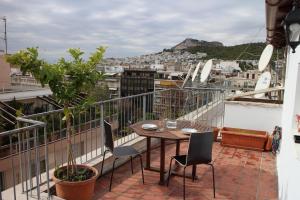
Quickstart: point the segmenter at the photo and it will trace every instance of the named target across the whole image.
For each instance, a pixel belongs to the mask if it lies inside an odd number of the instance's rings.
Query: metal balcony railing
[[[74,155],[78,164],[88,163],[101,156],[105,149],[104,144],[103,131],[103,120],[109,121],[112,125],[114,136],[115,145],[118,146],[131,141],[135,140],[138,136],[130,130],[129,126],[134,123],[144,120],[172,118],[173,119],[179,119],[192,120],[207,126],[222,126],[224,113],[224,100],[226,94],[223,89],[211,88],[187,88],[183,89],[177,89],[157,90],[153,92],[108,100],[95,103],[82,110],[76,108],[72,108],[74,116],[72,122],[73,129],[72,138]],[[33,196],[40,200],[43,197],[50,198],[51,194],[50,189],[51,186],[49,176],[55,168],[65,165],[67,161],[66,140],[66,125],[63,119],[63,109],[31,115],[18,118],[18,127],[11,131],[0,133],[1,154],[0,155],[0,166],[2,189],[2,198],[0,194],[0,200],[5,196],[10,195],[9,199],[18,199],[18,195],[23,195],[27,198]],[[6,164],[10,162],[10,167]]]
[[[0,199],[18,199],[19,196],[23,194],[28,198],[29,196],[36,196],[39,200],[41,196],[42,175],[41,170],[40,160],[44,158],[45,162],[45,182],[49,191],[49,170],[47,162],[48,162],[48,150],[46,130],[46,124],[43,122],[22,118],[17,118],[18,128],[5,132],[0,133],[1,139],[8,138],[8,148],[1,150],[2,154],[7,153],[4,157],[0,158],[1,166],[6,166],[10,169],[7,175],[7,181],[10,187],[2,196],[2,192],[0,192]],[[1,176],[0,185],[2,189],[4,188],[3,183],[4,183],[3,176]]]

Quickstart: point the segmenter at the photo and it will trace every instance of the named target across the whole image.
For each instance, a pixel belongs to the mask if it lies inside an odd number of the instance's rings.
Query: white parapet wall
[[[257,102],[233,101],[225,101],[225,105],[224,124],[225,127],[229,127],[247,129],[266,131],[270,133],[273,131],[275,126],[281,126],[282,104],[261,103]]]

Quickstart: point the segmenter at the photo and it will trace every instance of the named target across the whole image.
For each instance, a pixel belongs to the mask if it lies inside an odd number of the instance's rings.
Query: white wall
[[[300,65],[299,67],[300,59],[300,49],[299,45],[294,54],[289,50],[287,57],[284,100],[282,119],[282,128],[283,130],[281,147],[279,155],[277,157],[278,183],[279,195],[279,199],[285,200],[289,200],[300,199],[299,187],[300,175],[300,162],[297,158],[295,144],[293,140],[293,135],[298,133],[295,130],[296,123],[295,116],[296,113],[300,113]]]
[[[224,126],[229,127],[247,129],[259,130],[263,131],[267,131],[271,134],[275,126],[280,126],[281,122],[282,106],[278,104],[271,104],[251,102],[233,101],[225,101],[225,107]]]

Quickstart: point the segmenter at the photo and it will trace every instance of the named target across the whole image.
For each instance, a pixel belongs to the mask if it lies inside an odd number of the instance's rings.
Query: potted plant
[[[56,194],[60,197],[68,200],[91,199],[94,191],[94,185],[99,172],[95,168],[84,165],[77,165],[73,155],[71,137],[73,132],[72,123],[73,113],[74,109],[71,109],[71,101],[79,94],[83,92],[87,94],[85,99],[76,108],[82,108],[92,102],[92,101],[89,95],[99,80],[103,79],[103,74],[96,71],[96,66],[101,60],[106,48],[100,47],[86,60],[82,59],[83,52],[79,49],[69,49],[70,59],[68,60],[61,58],[55,63],[49,63],[44,60],[39,58],[38,53],[38,48],[27,48],[7,57],[7,61],[12,64],[19,67],[23,74],[29,72],[34,76],[36,80],[40,82],[42,86],[48,85],[52,92],[54,97],[63,107],[64,116],[62,120],[64,120],[66,124],[67,136],[67,165],[56,169],[54,173],[53,178],[56,184]]]

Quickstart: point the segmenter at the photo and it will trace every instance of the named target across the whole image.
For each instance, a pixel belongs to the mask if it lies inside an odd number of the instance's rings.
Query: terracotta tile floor
[[[275,158],[270,152],[259,152],[247,150],[223,147],[218,143],[214,143],[213,152],[213,157],[215,169],[216,191],[216,199],[234,199],[249,200],[247,199],[266,200],[277,199],[277,180]],[[135,158],[134,165],[134,175],[131,174],[130,166],[130,162],[127,163],[115,170],[112,189],[112,193],[108,191],[109,186],[110,174],[105,175],[99,179],[96,185],[94,199],[114,199],[118,200],[137,199],[147,200],[166,199],[182,199],[182,177],[171,176],[169,187],[158,185],[159,177],[158,172],[144,171],[145,179],[145,185],[142,184],[139,160]],[[213,199],[212,178],[210,166],[200,165],[197,168],[197,173],[198,179],[194,182],[190,179],[186,179],[186,199],[202,200]],[[152,166],[159,166],[159,147],[151,151]],[[175,144],[169,144],[166,148],[167,155],[166,158],[166,167],[169,167],[169,160],[170,156],[175,154]],[[186,153],[187,143],[184,141],[181,145],[181,153]],[[191,166],[186,170],[191,172]],[[145,153],[143,161],[145,165]]]

